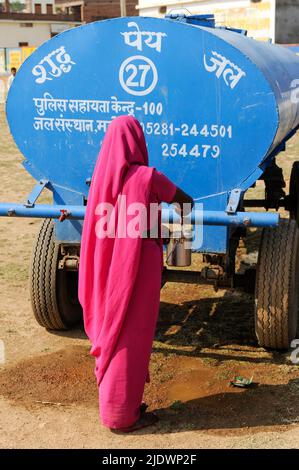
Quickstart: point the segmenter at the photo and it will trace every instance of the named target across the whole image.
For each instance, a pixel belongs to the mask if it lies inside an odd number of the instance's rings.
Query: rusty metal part
[[[60,247],[60,254],[61,258],[59,260],[58,265],[58,269],[63,269],[71,271],[78,271],[79,267],[79,261],[80,245],[78,244],[61,244]]]

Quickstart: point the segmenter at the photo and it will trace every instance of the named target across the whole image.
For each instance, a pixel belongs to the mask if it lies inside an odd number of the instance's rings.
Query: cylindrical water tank
[[[299,77],[299,57],[282,47],[256,41],[241,34],[224,29],[198,26],[167,19],[132,17],[96,22],[65,31],[42,45],[21,66],[10,90],[7,103],[7,117],[15,141],[26,158],[25,167],[35,178],[48,178],[58,195],[69,191],[86,197],[88,193],[87,179],[91,177],[102,139],[110,121],[121,114],[134,114],[143,126],[148,146],[151,165],[164,172],[198,201],[205,201],[209,209],[224,210],[227,193],[236,186],[245,189],[262,173],[260,166],[265,159],[299,124],[299,101],[296,97],[296,81]]]

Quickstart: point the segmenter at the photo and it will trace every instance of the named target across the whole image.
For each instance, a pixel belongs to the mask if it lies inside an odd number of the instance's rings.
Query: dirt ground
[[[268,352],[257,346],[254,333],[252,296],[241,292],[228,290],[215,293],[212,287],[202,287],[184,284],[168,284],[162,289],[160,314],[151,361],[151,383],[146,386],[145,399],[161,418],[157,426],[125,436],[116,435],[101,427],[98,420],[97,390],[93,374],[93,361],[89,354],[89,344],[81,327],[65,333],[49,332],[38,326],[31,311],[28,287],[28,269],[33,239],[41,222],[35,219],[1,218],[0,223],[0,337],[5,346],[6,362],[0,365],[0,447],[19,448],[265,448],[299,448],[299,366],[292,364],[287,353],[281,354]],[[1,174],[0,201],[24,201],[34,182],[21,165],[22,157],[16,148],[9,133],[1,104],[0,115],[0,162]],[[239,249],[239,261],[250,263],[256,262],[259,233],[253,230],[248,243]],[[283,166],[287,181],[292,162],[299,153],[299,137],[288,143],[287,152],[279,158],[279,164]],[[230,380],[236,375],[253,376],[254,385],[246,390],[230,387]],[[49,195],[44,195],[40,202],[49,202]],[[262,191],[259,183],[254,195]]]

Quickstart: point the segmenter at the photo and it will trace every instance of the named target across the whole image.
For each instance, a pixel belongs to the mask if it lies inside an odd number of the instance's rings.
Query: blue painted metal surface
[[[197,210],[192,212],[188,222],[197,225],[226,226],[246,226],[263,227],[278,226],[279,214],[275,213],[252,212],[248,213],[244,212],[237,212],[232,216],[223,211],[201,211]],[[70,219],[79,220],[83,220],[86,207],[78,205],[56,205],[38,204],[32,207],[27,207],[23,204],[5,203],[0,204],[0,216],[29,217],[43,218],[44,217],[58,219],[63,215]],[[180,216],[174,210],[164,208],[162,215],[162,223],[180,223]]]
[[[114,117],[132,112],[143,125],[148,146],[151,165],[162,171],[204,206],[205,211],[225,211],[230,192],[236,188],[246,191],[259,177],[279,146],[299,124],[299,104],[291,100],[291,82],[299,76],[299,58],[283,47],[262,43],[228,30],[199,26],[180,21],[140,17],[114,19],[88,24],[62,33],[40,46],[22,65],[11,87],[7,102],[7,118],[15,140],[26,159],[23,166],[37,179],[50,179],[55,204],[83,204],[88,194],[87,179],[91,177],[94,166],[107,125]],[[206,252],[226,253],[229,230],[225,227],[205,227],[203,246],[194,241],[194,249]],[[56,235],[59,240],[79,240],[81,227],[67,221],[56,226]]]
[[[283,46],[288,48],[293,52],[298,55],[299,55],[299,44],[288,44]]]
[[[47,180],[40,180],[34,187],[31,192],[28,196],[25,204],[28,208],[29,207],[33,206],[41,194],[43,190],[47,185],[50,182]]]
[[[181,12],[174,13],[170,12],[164,17],[167,19],[174,20],[189,24],[193,24],[197,26],[210,27],[215,27],[215,18],[213,14],[191,15],[187,15],[184,13],[179,13]]]

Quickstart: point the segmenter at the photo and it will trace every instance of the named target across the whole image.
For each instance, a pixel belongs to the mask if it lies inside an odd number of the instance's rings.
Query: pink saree
[[[138,121],[132,116],[122,116],[112,121],[105,136],[92,178],[83,228],[80,257],[79,278],[79,299],[83,309],[84,324],[85,330],[92,344],[91,353],[96,359],[95,373],[99,387],[100,413],[102,423],[111,428],[120,428],[132,425],[139,417],[142,398],[145,382],[149,381],[148,366],[158,313],[161,281],[161,245],[152,239],[143,239],[139,236],[133,237],[118,233],[119,196],[126,197],[126,207],[137,203],[147,207],[151,201],[160,199],[157,189],[153,194],[153,185],[163,185],[163,197],[166,202],[170,202],[174,195],[176,188],[167,178],[148,166],[148,154],[142,129]],[[107,217],[107,211],[101,209],[101,203],[108,203],[115,207],[115,237],[98,237],[98,228],[108,224],[113,216]],[[135,213],[125,215],[125,225],[132,223]],[[139,224],[138,228],[140,235],[146,226],[144,217]]]

